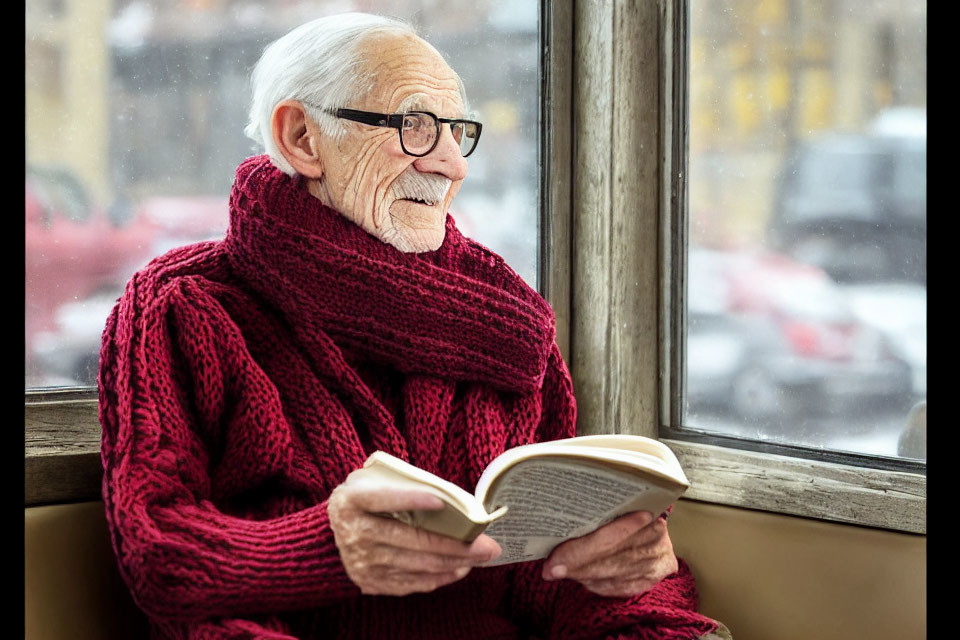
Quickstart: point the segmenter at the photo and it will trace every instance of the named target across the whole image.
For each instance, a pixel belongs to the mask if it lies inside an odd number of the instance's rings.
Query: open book
[[[510,449],[492,461],[483,472],[472,495],[458,486],[381,451],[375,452],[366,460],[362,473],[371,480],[392,486],[422,490],[435,495],[447,505],[438,511],[410,511],[387,514],[414,526],[469,542],[485,531],[501,546],[503,554],[487,565],[506,564],[543,558],[556,546],[565,540],[585,535],[623,514],[634,511],[648,511],[656,515],[663,513],[690,485],[674,454],[667,446],[653,439],[629,435],[596,435],[531,444]]]

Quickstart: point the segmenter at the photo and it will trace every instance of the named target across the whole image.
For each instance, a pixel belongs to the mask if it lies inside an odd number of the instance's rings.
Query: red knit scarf
[[[399,372],[441,376],[449,380],[482,382],[507,391],[532,392],[540,388],[555,335],[553,312],[547,303],[507,266],[501,258],[463,237],[448,215],[444,242],[438,250],[425,253],[404,253],[379,240],[311,196],[299,179],[285,175],[262,156],[251,158],[240,166],[231,199],[231,216],[227,245],[232,264],[243,279],[276,308],[282,309],[301,336],[311,340],[326,334],[342,349],[392,366]]]
[[[473,388],[470,414],[480,421],[471,430],[490,442],[472,441],[469,452],[455,452],[456,457],[464,456],[466,476],[455,480],[470,490],[485,465],[506,446],[527,443],[541,414],[540,395],[549,358],[556,349],[554,315],[548,304],[497,255],[461,235],[448,215],[445,238],[438,251],[406,254],[378,239],[310,195],[302,178],[288,176],[273,165],[265,155],[250,158],[240,165],[230,200],[231,219],[224,250],[234,271],[268,306],[283,315],[299,347],[309,352],[313,365],[338,381],[328,386],[348,403],[366,409],[369,443],[438,474],[439,438],[449,425],[436,429],[435,407],[398,416],[386,415],[380,402],[371,402],[369,387],[381,385],[384,370],[404,374],[405,403],[424,408],[439,388],[448,405],[458,382]],[[520,416],[503,417],[501,409],[483,405],[502,405],[501,392],[507,392],[507,405],[518,404]],[[360,370],[376,372],[362,380]],[[435,435],[426,443],[420,431]],[[350,454],[365,455],[358,446]],[[406,422],[403,435],[397,421]]]

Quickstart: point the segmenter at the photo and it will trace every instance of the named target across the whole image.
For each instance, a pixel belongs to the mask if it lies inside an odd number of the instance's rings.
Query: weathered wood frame
[[[541,71],[540,94],[540,235],[538,262],[538,287],[555,310],[557,329],[557,343],[566,360],[570,359],[571,261],[571,225],[573,206],[573,102],[574,52],[572,47],[574,18],[572,1],[540,0],[540,29]]]
[[[25,400],[25,435],[24,498],[25,506],[53,503],[99,499],[102,470],[99,453],[101,432],[98,418],[96,393],[89,390],[67,390],[59,392],[27,392]]]
[[[740,449],[675,437],[681,422],[684,313],[686,117],[685,43],[686,0],[541,0],[542,101],[541,112],[541,208],[540,289],[556,310],[559,343],[572,371],[579,407],[580,433],[621,432],[658,437],[663,430],[692,482],[689,499],[916,533],[925,533],[926,477],[922,471],[896,471]],[[95,392],[75,390],[58,393],[27,393],[25,407],[25,504],[98,498],[100,489],[99,434]]]

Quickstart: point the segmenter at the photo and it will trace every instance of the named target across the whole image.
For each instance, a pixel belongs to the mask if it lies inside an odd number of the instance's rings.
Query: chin
[[[405,231],[397,231],[382,240],[402,252],[409,253],[422,253],[437,250],[443,243],[445,236],[445,227],[441,226],[439,229],[419,230],[409,229]]]
[[[381,240],[403,252],[410,253],[422,253],[436,250],[441,246],[445,238],[446,228],[445,222],[446,216],[441,206],[428,207],[417,205],[411,205],[405,202],[395,202],[390,209],[389,219],[392,224],[384,230],[381,236]]]

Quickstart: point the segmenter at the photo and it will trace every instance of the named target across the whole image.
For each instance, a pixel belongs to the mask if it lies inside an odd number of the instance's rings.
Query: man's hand
[[[642,593],[650,589],[666,576],[678,570],[678,563],[668,534],[665,518],[655,518],[648,512],[635,512],[623,516],[588,535],[563,543],[553,550],[544,565],[542,577],[547,580],[568,578],[579,581],[589,590],[602,596],[627,597]]]
[[[500,555],[500,546],[483,533],[471,544],[409,526],[391,517],[376,514],[412,510],[434,510],[444,506],[440,499],[427,493],[410,490],[393,490],[370,484],[352,474],[331,493],[328,502],[328,516],[341,559],[348,575],[364,594],[401,595],[417,592],[427,592],[465,577],[473,567]]]

